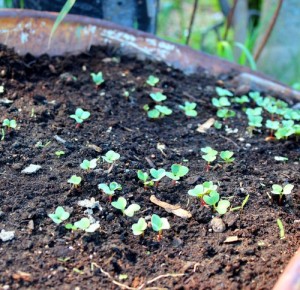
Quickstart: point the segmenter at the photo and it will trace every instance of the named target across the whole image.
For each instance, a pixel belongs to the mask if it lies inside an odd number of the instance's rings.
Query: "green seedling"
[[[90,160],[90,161],[85,159],[80,165],[80,167],[84,170],[90,171],[90,170],[95,168],[97,165],[97,163],[98,159],[97,158],[95,159]]]
[[[1,132],[1,140],[2,142],[5,138],[5,131],[2,127]]]
[[[209,171],[210,163],[214,161],[215,160],[218,153],[219,152],[215,150],[208,146],[207,147],[201,148],[201,151],[207,154],[203,155],[202,154],[202,158],[207,162],[206,171]]]
[[[221,215],[225,214],[226,213],[229,206],[230,206],[230,202],[227,200],[220,200],[220,196],[218,192],[216,191],[212,191],[209,195],[205,195],[204,194],[203,199],[207,205],[213,206],[214,210],[215,210]]]
[[[261,116],[262,112],[262,108],[261,107],[257,107],[253,109],[251,108],[247,108],[245,113],[249,116]]]
[[[176,185],[176,181],[177,181],[182,177],[186,175],[189,171],[189,168],[180,164],[173,164],[171,167],[171,172],[165,172],[165,175],[171,179],[172,179],[174,185],[174,182]]]
[[[216,108],[221,108],[226,107],[231,105],[231,104],[227,97],[220,97],[222,98],[217,99],[219,98],[212,98],[212,102],[213,106],[218,107]]]
[[[159,82],[159,78],[152,75],[150,75],[146,81],[147,84],[153,87]]]
[[[217,116],[220,118],[225,119],[236,116],[236,115],[235,111],[229,109],[223,108],[221,110],[220,108],[217,112]]]
[[[242,105],[246,103],[249,103],[250,102],[249,98],[245,95],[244,95],[240,97],[236,97],[232,100],[236,103]]]
[[[286,139],[290,136],[296,133],[294,125],[294,121],[292,120],[283,120],[282,122],[282,126],[275,132],[275,136],[277,139],[281,139],[285,138]]]
[[[288,161],[288,158],[287,157],[279,156],[274,156],[274,159],[277,161],[283,162]]]
[[[188,194],[195,197],[200,198],[201,203],[203,206],[203,196],[217,190],[217,185],[214,185],[212,181],[207,181],[202,184],[198,185],[197,185],[192,189],[188,191]]]
[[[159,182],[166,174],[166,173],[165,169],[161,168],[162,169],[157,169],[157,170],[153,168],[151,170],[150,168],[150,173],[153,178],[152,180],[155,182],[156,187],[158,187]]]
[[[286,184],[283,188],[281,185],[275,184],[273,185],[272,186],[272,190],[271,192],[275,195],[279,195],[279,205],[283,204],[282,203],[282,199],[284,195],[290,195],[294,187],[294,185],[290,184]]]
[[[151,218],[151,222],[152,228],[154,231],[158,232],[158,236],[157,237],[158,241],[161,241],[162,235],[162,231],[166,229],[170,229],[170,225],[167,219],[166,218],[162,218],[155,214],[153,214]]]
[[[241,205],[241,206],[236,207],[232,208],[231,207],[231,211],[241,210],[241,212],[244,208],[249,199],[250,195],[248,194],[243,201]]]
[[[42,141],[38,141],[35,145],[36,148],[45,148],[51,144],[51,141],[48,141],[43,144],[43,142]]]
[[[214,127],[219,130],[220,129],[222,128],[222,123],[216,120],[214,123]]]
[[[267,120],[265,125],[266,125],[267,128],[270,129],[270,136],[268,137],[273,138],[274,131],[278,130],[280,126],[280,125],[279,121],[277,121]]]
[[[69,213],[65,211],[63,207],[59,206],[58,206],[55,211],[55,213],[47,215],[52,219],[52,220],[54,223],[59,224],[68,219],[70,215]]]
[[[147,223],[144,218],[139,218],[138,222],[132,225],[132,230],[134,235],[144,235],[144,231],[145,231],[147,227]]]
[[[221,159],[226,163],[231,163],[236,159],[231,157],[234,155],[234,152],[226,150],[227,151],[221,151],[220,154]]]
[[[285,232],[284,227],[282,221],[278,218],[277,220],[277,224],[279,229],[279,233],[280,239],[285,239]]]
[[[68,183],[72,184],[76,189],[80,184],[82,180],[82,178],[78,176],[74,175],[72,175],[70,179],[69,178]]]
[[[66,224],[65,228],[68,229],[72,230],[76,230],[78,229],[82,230],[86,232],[94,232],[100,227],[99,222],[93,223],[90,222],[89,218],[88,218],[85,217],[80,220],[74,223],[74,225],[70,224]]]
[[[253,130],[256,128],[258,128],[262,127],[262,123],[263,119],[261,116],[252,115],[248,115],[248,126],[249,124],[248,130],[251,136],[253,134]]]
[[[129,217],[133,217],[135,213],[135,212],[140,210],[140,206],[137,204],[133,204],[129,205],[126,209],[127,202],[125,198],[123,197],[119,197],[117,201],[111,203],[111,205],[117,209],[121,210],[123,214]]]
[[[216,87],[215,89],[217,94],[218,94],[219,97],[229,96],[229,97],[233,96],[233,93],[226,89],[224,89],[220,87]]]
[[[16,129],[17,125],[17,124],[16,120],[12,119],[11,120],[7,119],[5,119],[2,124],[3,127],[7,127],[7,130],[10,131],[12,129]]]
[[[145,189],[148,186],[153,186],[154,184],[153,180],[148,180],[149,178],[149,176],[147,172],[143,172],[142,170],[138,170],[137,175],[140,181],[141,180],[143,182]]]
[[[156,92],[154,93],[150,93],[150,97],[152,98],[154,102],[159,103],[167,99],[167,96],[163,94],[160,92]]]
[[[94,83],[97,87],[101,85],[104,81],[102,72],[101,71],[99,72],[96,74],[97,73],[92,73],[90,74]]]
[[[55,154],[59,159],[63,154],[64,156],[65,152],[61,150],[60,151],[56,151]]]
[[[197,115],[197,111],[195,109],[197,105],[195,102],[190,102],[186,101],[184,104],[184,107],[183,105],[179,105],[179,108],[184,111],[185,115],[189,117],[196,117]]]
[[[109,196],[109,200],[111,203],[112,197],[115,193],[116,190],[122,190],[122,186],[116,182],[112,182],[108,185],[103,183],[99,184],[98,185],[98,189],[102,190],[105,194]]]
[[[262,98],[259,92],[255,91],[257,92],[250,92],[249,94],[250,98],[251,98],[256,102]]]
[[[119,154],[112,150],[109,150],[103,157],[102,155],[103,160],[107,161],[106,162],[111,164],[118,160],[120,158],[120,154]]]
[[[84,120],[88,119],[90,117],[90,113],[89,111],[85,111],[81,108],[77,108],[75,112],[76,113],[69,116],[74,119],[77,123],[76,128],[77,128],[82,124]]]
[[[158,119],[158,118],[162,118],[167,115],[171,115],[173,111],[169,108],[167,106],[155,105],[154,109],[151,110],[147,113],[149,118]]]

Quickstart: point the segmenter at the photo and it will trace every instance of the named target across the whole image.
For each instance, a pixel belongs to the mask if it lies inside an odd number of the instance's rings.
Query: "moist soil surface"
[[[4,242],[0,241],[0,285],[4,289],[119,289],[118,283],[126,285],[127,289],[271,289],[299,245],[299,159],[300,147],[294,138],[284,141],[264,141],[269,134],[264,128],[250,136],[247,130],[247,118],[239,106],[233,107],[237,115],[224,123],[230,130],[210,128],[205,134],[197,132],[198,125],[216,116],[216,110],[211,104],[211,98],[216,97],[215,86],[222,85],[222,81],[203,72],[188,76],[163,64],[126,57],[114,57],[115,50],[104,48],[92,48],[90,52],[75,56],[50,58],[46,55],[36,59],[29,55],[21,57],[2,46],[0,64],[1,82],[5,89],[0,96],[1,123],[6,118],[17,120],[17,129],[6,133],[4,140],[0,142],[1,181],[0,186],[0,230],[15,231],[14,239]],[[230,211],[221,217],[225,226],[222,232],[214,232],[211,222],[218,214],[186,192],[205,181],[211,181],[219,185],[218,191],[223,199],[229,199],[232,208],[240,205],[248,194],[249,199],[243,210]],[[169,169],[175,162],[189,167],[189,173],[174,185],[168,177],[163,178],[157,187],[144,188],[137,178],[137,170],[149,171],[151,167]],[[169,98],[163,103],[173,109],[173,114],[155,121],[149,120],[142,106],[153,103],[149,95],[155,89],[144,83],[150,74],[160,78],[157,87]],[[111,206],[108,197],[97,188],[98,183],[119,182],[123,188],[112,199],[124,196],[129,203],[138,203],[142,208],[131,218]],[[100,208],[93,209],[93,218],[100,223],[100,228],[92,233],[64,229],[67,222],[75,222],[87,216],[86,208],[78,206],[79,201],[93,198],[100,202]],[[200,148],[210,146],[218,151],[227,150],[234,151],[234,163],[226,165],[216,159],[207,172]],[[270,198],[273,183],[280,184],[291,183],[295,185],[292,193],[280,206]],[[191,213],[193,217],[186,219],[175,215],[150,201],[151,194],[162,201],[179,206]],[[171,226],[170,230],[164,230],[160,242],[150,224],[151,217],[154,213],[167,218]],[[53,213],[58,205],[70,213],[70,218],[57,226],[47,215]],[[189,118],[177,107],[185,101],[197,102],[198,117]],[[149,224],[144,236],[134,236],[131,227],[140,217],[145,217]],[[70,116],[79,107],[90,112],[91,116],[79,126]],[[112,168],[100,158],[109,150],[117,151],[121,157]],[[85,159],[99,158],[97,167],[88,173],[78,166]],[[105,82],[97,88],[92,81],[89,73],[102,71]],[[74,174],[82,177],[81,185],[76,189],[66,181]],[[31,175],[20,172],[31,164],[40,165],[41,169]],[[277,218],[283,222],[286,238],[280,239]],[[273,156],[285,156],[289,161],[277,162]],[[55,151],[63,150],[65,154],[57,158]],[[233,242],[226,242],[227,237],[236,236]]]

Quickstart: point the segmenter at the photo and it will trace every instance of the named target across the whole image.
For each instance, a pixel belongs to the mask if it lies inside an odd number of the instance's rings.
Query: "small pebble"
[[[214,217],[211,222],[210,224],[214,232],[219,233],[223,232],[227,229],[226,228],[225,224],[222,219],[218,217]]]

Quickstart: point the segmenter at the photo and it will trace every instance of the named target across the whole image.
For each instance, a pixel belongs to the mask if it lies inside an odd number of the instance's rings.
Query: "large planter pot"
[[[300,93],[259,73],[252,71],[249,69],[191,49],[188,47],[179,45],[162,40],[152,35],[135,30],[121,27],[111,23],[97,19],[72,15],[67,16],[66,19],[60,26],[49,43],[49,38],[50,32],[57,14],[44,12],[38,12],[27,10],[0,10],[0,42],[8,46],[14,48],[16,52],[23,55],[29,53],[35,56],[39,56],[43,54],[55,55],[74,54],[88,50],[93,45],[109,45],[118,48],[121,54],[132,54],[140,58],[145,58],[162,61],[187,73],[194,73],[200,69],[204,69],[214,74],[219,74],[233,72],[234,77],[232,82],[236,85],[241,86],[257,90],[272,91],[278,95],[284,95],[300,101]],[[288,289],[300,289],[300,283],[299,279],[300,275],[300,249],[292,259],[273,290]]]

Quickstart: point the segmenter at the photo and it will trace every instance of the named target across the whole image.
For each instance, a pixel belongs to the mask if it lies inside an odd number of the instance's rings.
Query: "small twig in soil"
[[[107,171],[107,174],[111,173],[112,169],[113,171],[114,164],[113,162]]]
[[[222,135],[223,134],[219,134],[220,137],[232,143],[236,148],[240,149],[241,147],[236,143],[234,141],[227,137]]]
[[[155,168],[155,166],[153,162],[147,157],[145,157],[145,159],[152,168]]]
[[[53,135],[55,136],[53,137],[58,143],[65,144],[67,141],[57,135]]]

